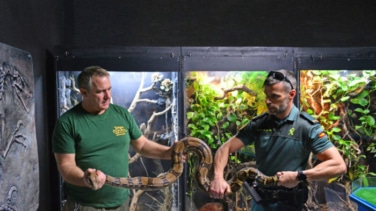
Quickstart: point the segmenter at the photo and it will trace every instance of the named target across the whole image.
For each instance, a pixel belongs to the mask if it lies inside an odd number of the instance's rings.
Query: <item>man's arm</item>
[[[134,140],[131,141],[131,144],[135,151],[139,153],[143,156],[150,158],[159,159],[171,159],[171,152],[172,148],[168,146],[162,145],[147,139],[146,137],[142,135],[138,139]]]
[[[231,192],[230,186],[224,178],[224,170],[228,162],[228,158],[229,154],[238,150],[244,146],[243,142],[239,139],[234,136],[221,146],[217,151],[215,155],[214,162],[214,175],[210,185],[210,194],[209,192],[210,197],[215,198],[223,198],[226,194]]]
[[[94,169],[87,169],[85,172],[76,165],[75,158],[75,154],[54,153],[57,165],[60,174],[65,182],[67,182],[73,185],[84,187],[92,188],[92,186],[89,181],[88,178],[88,174],[96,171],[97,175],[97,185],[99,188],[102,187],[105,182],[106,176],[101,171]]]
[[[336,148],[336,147],[333,146],[322,152],[318,154],[316,154],[317,160],[318,158],[322,162],[315,166],[314,168],[303,171],[306,175],[308,181],[321,180],[327,180],[329,179],[346,173],[347,169],[346,165],[342,157]]]
[[[342,157],[336,148],[333,146],[320,153],[316,154],[317,159],[318,159],[322,162],[310,169],[304,170],[303,172],[306,176],[308,181],[313,181],[326,180],[346,173],[347,169],[346,165]],[[296,171],[284,171],[276,173],[279,177],[279,185],[285,186],[290,188],[296,186],[300,182],[297,178],[298,172]]]

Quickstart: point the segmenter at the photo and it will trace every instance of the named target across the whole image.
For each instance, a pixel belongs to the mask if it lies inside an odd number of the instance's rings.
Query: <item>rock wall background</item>
[[[38,154],[35,127],[34,104],[34,84],[33,80],[34,76],[33,71],[32,57],[28,52],[0,43],[0,154],[0,210],[37,210],[39,203],[39,171]]]

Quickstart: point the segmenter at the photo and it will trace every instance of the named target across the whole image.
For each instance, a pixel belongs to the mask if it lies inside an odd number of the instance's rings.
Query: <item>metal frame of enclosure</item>
[[[54,70],[49,74],[54,75],[54,81],[50,85],[52,90],[57,89],[56,80],[57,71],[75,70],[79,71],[88,66],[96,65],[101,66],[108,70],[115,71],[132,71],[136,72],[165,71],[177,71],[178,83],[177,91],[178,101],[184,102],[184,76],[187,71],[197,70],[212,71],[230,71],[237,70],[241,71],[285,69],[292,70],[299,77],[299,70],[306,69],[344,69],[348,70],[371,69],[376,70],[376,47],[334,48],[309,48],[287,47],[183,47],[124,47],[81,49],[58,49],[53,56]],[[187,174],[184,174],[179,181],[179,186],[177,192],[176,201],[173,206],[179,210],[186,210]],[[186,128],[184,124],[184,105],[178,103],[179,126],[178,137],[181,138],[187,135]],[[55,184],[60,193],[60,201],[63,192],[60,186],[62,184]],[[57,97],[51,94],[52,100],[56,103]],[[54,176],[59,177],[56,171]],[[57,110],[55,117],[58,117]],[[295,103],[299,103],[297,99]]]

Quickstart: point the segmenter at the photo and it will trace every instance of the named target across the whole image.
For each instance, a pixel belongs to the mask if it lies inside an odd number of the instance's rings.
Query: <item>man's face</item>
[[[111,83],[109,77],[105,76],[104,77],[94,76],[92,79],[92,87],[90,91],[85,90],[81,91],[84,97],[86,107],[85,109],[89,111],[87,112],[101,114],[109,107],[111,100],[112,95],[111,92]]]
[[[289,92],[287,92],[285,87],[283,83],[282,82],[271,85],[265,86],[264,88],[264,92],[266,96],[266,103],[269,113],[279,118],[284,118],[289,114],[290,110],[289,108],[292,106],[292,102],[294,95],[295,97],[295,92],[296,91],[292,90]]]

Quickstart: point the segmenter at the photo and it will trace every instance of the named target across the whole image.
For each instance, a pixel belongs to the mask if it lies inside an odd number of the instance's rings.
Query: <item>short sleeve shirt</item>
[[[256,167],[267,176],[275,175],[279,171],[293,171],[305,169],[309,156],[311,152],[315,154],[320,153],[334,145],[330,142],[321,125],[314,122],[311,116],[311,120],[303,118],[300,114],[298,108],[294,106],[291,112],[286,118],[281,120],[267,113],[265,113],[251,120],[244,128],[240,130],[236,137],[240,139],[245,145],[254,144],[255,146],[256,158]]]
[[[127,110],[119,106],[111,104],[107,110],[101,115],[95,115],[88,113],[82,108],[80,103],[64,114],[58,120],[53,133],[52,144],[54,153],[71,153],[75,154],[76,164],[84,171],[88,168],[94,168],[102,171],[106,174],[116,177],[128,177],[128,152],[130,141],[139,138],[142,134],[135,120]],[[122,188],[118,188],[105,185],[100,190],[94,191],[85,187],[80,187],[65,183],[67,195],[76,201],[84,205],[95,207],[113,207],[120,206],[129,195],[129,190]]]

